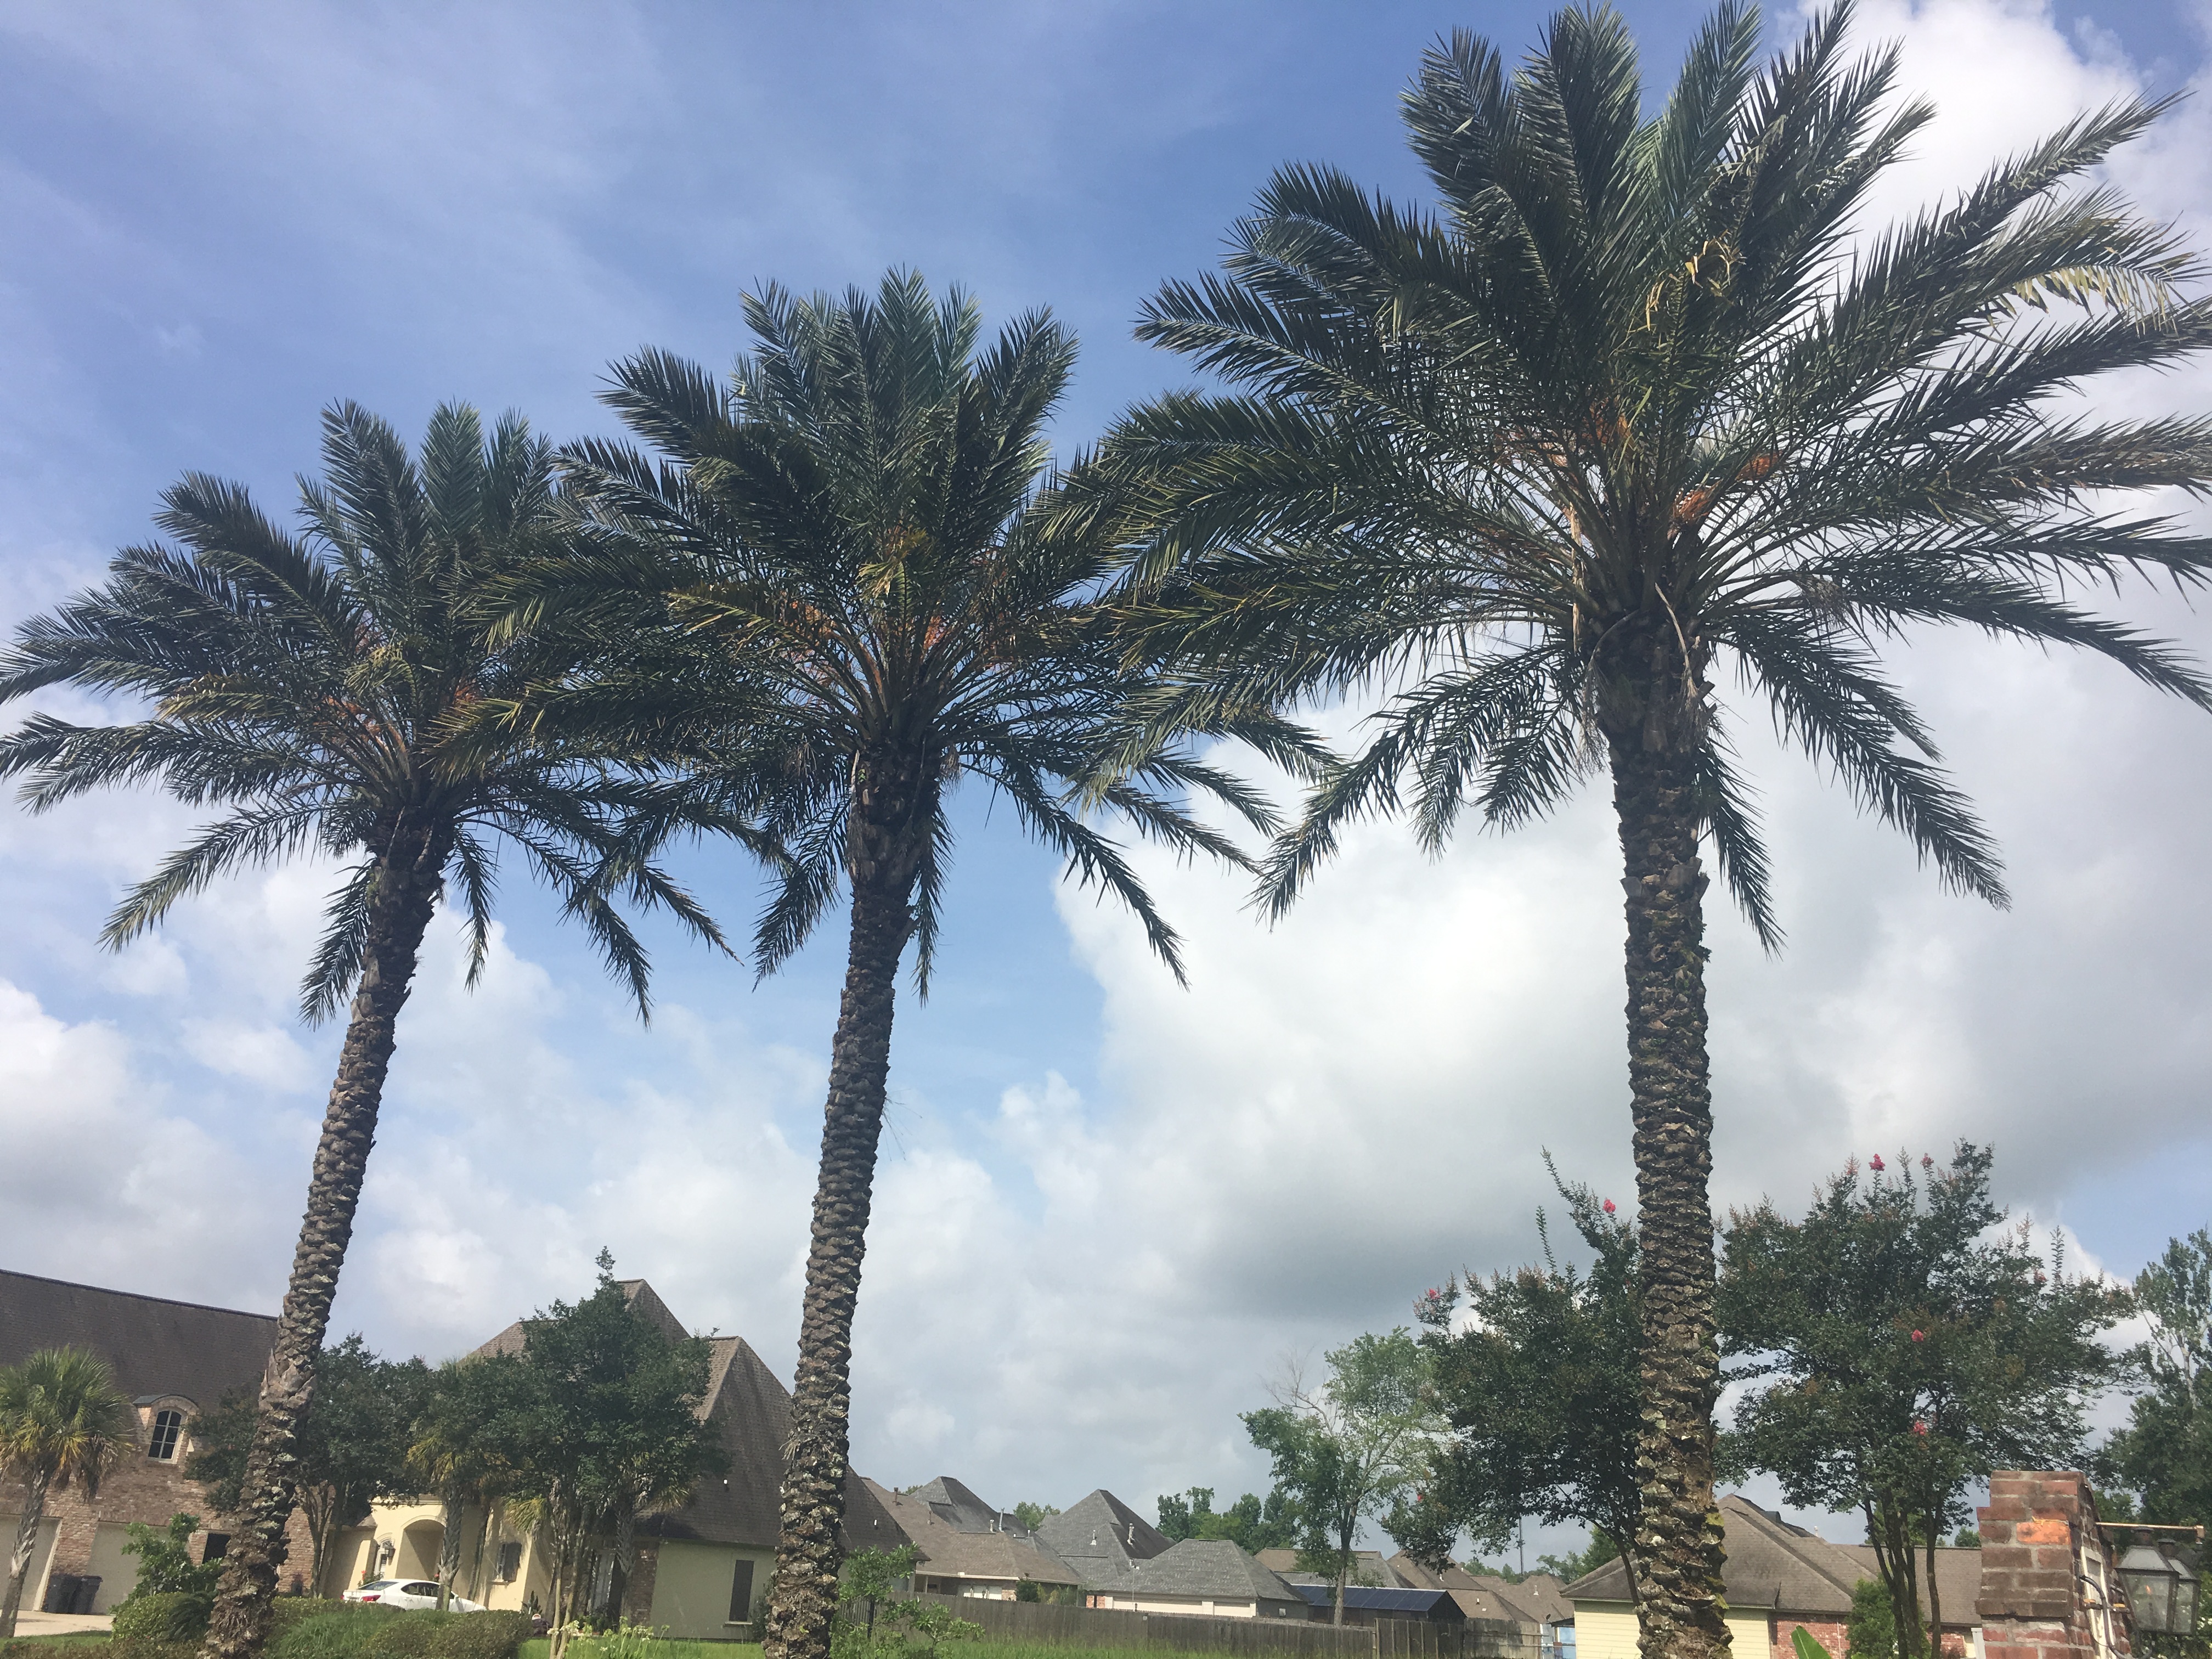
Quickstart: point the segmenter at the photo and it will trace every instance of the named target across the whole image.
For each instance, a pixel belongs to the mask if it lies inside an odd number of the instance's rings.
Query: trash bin
[[[91,1614],[94,1610],[94,1605],[102,1581],[100,1575],[80,1576],[76,1580],[76,1589],[72,1604],[68,1611],[79,1614]]]
[[[74,1575],[55,1573],[50,1575],[40,1611],[49,1613],[67,1613],[72,1612],[78,1577]]]

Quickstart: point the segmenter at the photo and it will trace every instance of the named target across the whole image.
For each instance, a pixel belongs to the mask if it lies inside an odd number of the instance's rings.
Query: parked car
[[[409,1609],[436,1608],[438,1602],[438,1586],[434,1581],[420,1580],[383,1579],[346,1591],[343,1599],[349,1601],[373,1603]],[[447,1598],[447,1609],[467,1613],[484,1610],[482,1605],[454,1595]]]

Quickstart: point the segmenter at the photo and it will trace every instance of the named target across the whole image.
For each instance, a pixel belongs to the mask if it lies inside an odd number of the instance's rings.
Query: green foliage
[[[1253,1554],[1266,1547],[1295,1547],[1304,1531],[1296,1496],[1278,1485],[1264,1498],[1248,1492],[1224,1511],[1212,1510],[1213,1488],[1192,1487],[1182,1495],[1161,1495],[1157,1501],[1160,1532],[1172,1541],[1226,1539]]]
[[[665,1627],[655,1627],[623,1620],[611,1629],[598,1633],[594,1642],[601,1659],[650,1659],[661,1650],[666,1636]]]
[[[161,1529],[143,1522],[128,1522],[123,1553],[139,1557],[137,1577],[125,1604],[142,1597],[181,1593],[188,1596],[212,1595],[221,1569],[220,1562],[194,1562],[187,1541],[198,1525],[198,1516],[178,1512]]]
[[[484,711],[575,663],[569,641],[511,627],[507,588],[564,521],[549,447],[510,414],[487,436],[474,409],[447,404],[432,413],[416,456],[386,422],[348,401],[323,414],[324,477],[301,482],[304,535],[288,532],[263,514],[243,486],[192,473],[166,492],[158,523],[181,546],[134,546],[114,557],[106,584],[21,627],[0,662],[0,702],[64,683],[150,715],[125,724],[82,726],[39,713],[0,742],[0,775],[28,774],[21,798],[35,811],[100,787],[154,784],[216,816],[120,901],[103,936],[114,947],[158,925],[175,902],[224,874],[314,850],[350,862],[326,909],[326,929],[301,987],[302,1012],[317,1020],[342,1008],[362,967],[380,860],[390,852],[430,858],[465,915],[472,984],[489,952],[496,845],[504,841],[549,884],[644,1009],[647,957],[615,901],[663,906],[696,934],[720,942],[710,920],[649,859],[651,846],[625,830],[630,795],[620,755],[543,724],[501,726]]]
[[[902,793],[897,856],[913,868],[915,974],[927,989],[953,831],[945,805],[954,781],[969,776],[997,791],[1030,834],[1138,917],[1154,951],[1178,965],[1177,943],[1120,849],[1089,820],[1115,813],[1150,840],[1249,867],[1245,854],[1181,804],[1186,791],[1210,792],[1261,829],[1273,827],[1267,801],[1176,744],[1182,726],[1297,748],[1267,708],[1228,702],[1200,718],[1161,728],[1131,707],[1154,691],[1152,676],[1124,662],[1097,629],[1095,600],[1115,556],[1099,527],[1054,519],[1042,507],[1052,456],[1046,428],[1071,375],[1076,342],[1044,312],[1024,314],[981,349],[981,312],[959,291],[936,299],[918,273],[891,272],[874,289],[800,298],[773,285],[741,301],[756,343],[723,386],[698,366],[654,350],[616,365],[606,400],[656,455],[592,441],[565,452],[566,478],[598,531],[550,582],[539,608],[599,630],[614,647],[595,679],[555,699],[555,716],[691,745],[702,764],[661,798],[735,830],[757,823],[774,849],[772,894],[755,933],[756,962],[769,972],[799,948],[848,879],[848,811],[894,787]]]
[[[959,1618],[948,1607],[917,1598],[890,1600],[888,1593],[896,1583],[912,1577],[921,1556],[917,1548],[908,1545],[892,1551],[861,1550],[847,1556],[837,1590],[839,1613],[831,1634],[834,1659],[902,1659],[911,1654],[933,1654],[942,1640],[981,1640],[981,1626]],[[1033,1593],[1038,1587],[1023,1582]]]
[[[1727,1217],[1717,1315],[1725,1352],[1745,1361],[1733,1374],[1749,1383],[1722,1449],[1727,1468],[1771,1471],[1793,1504],[1869,1514],[1870,1540],[1894,1607],[1917,1608],[1924,1577],[1914,1559],[1970,1518],[1967,1490],[1997,1468],[2078,1468],[2090,1401],[2118,1376],[2118,1359],[2098,1338],[2126,1312],[2128,1297],[2101,1282],[2068,1276],[2056,1237],[2048,1273],[2025,1228],[1994,1231],[2004,1213],[1990,1198],[1990,1153],[1961,1142],[1948,1168],[1899,1157],[1897,1169],[1849,1167],[1825,1185],[1802,1221],[1786,1220],[1768,1203]],[[1900,1620],[1896,1636],[1908,1657],[1923,1646],[1917,1620]]]
[[[1056,1506],[1024,1501],[1013,1505],[1012,1513],[1025,1530],[1034,1533],[1047,1517],[1061,1513]]]
[[[1091,510],[1125,515],[1129,631],[1159,659],[1237,669],[1236,691],[1287,704],[1385,690],[1358,752],[1325,772],[1271,862],[1261,894],[1279,911],[1362,817],[1406,811],[1431,848],[1468,817],[1508,829],[1551,811],[1681,688],[1721,876],[1769,945],[1779,944],[1760,832],[1706,665],[1730,664],[1783,733],[1911,840],[1946,883],[2002,902],[1996,849],[1873,647],[1910,625],[1948,623],[2100,652],[2146,683],[2204,707],[2212,689],[2173,648],[2079,607],[2086,585],[2154,571],[2193,585],[2212,572],[2212,544],[2175,518],[2121,515],[2107,491],[2200,490],[2212,474],[2212,422],[2200,416],[2090,422],[2058,412],[2095,376],[2187,360],[2212,343],[2212,299],[2185,291],[2201,267],[2177,234],[2084,181],[2160,111],[2118,100],[1990,168],[1965,201],[1924,210],[1846,263],[1842,241],[1932,110],[1896,96],[1897,48],[1846,55],[1847,6],[1819,12],[1797,45],[1758,68],[1759,11],[1728,0],[1707,15],[1667,103],[1641,119],[1645,71],[1622,18],[1611,7],[1559,10],[1523,68],[1464,30],[1429,51],[1401,111],[1437,198],[1428,207],[1389,202],[1326,165],[1283,167],[1236,227],[1222,276],[1169,283],[1144,307],[1138,333],[1229,384],[1228,395],[1175,392],[1123,416],[1070,493]]]
[[[1583,1550],[1565,1556],[1545,1553],[1538,1558],[1540,1570],[1559,1577],[1563,1584],[1571,1583],[1620,1556],[1621,1552],[1612,1538],[1604,1533],[1593,1529]]]
[[[1558,1260],[1545,1212],[1536,1215],[1543,1261],[1485,1279],[1468,1274],[1424,1296],[1415,1305],[1434,1370],[1437,1396],[1453,1432],[1439,1453],[1426,1496],[1434,1510],[1472,1537],[1479,1549],[1503,1549],[1528,1516],[1552,1525],[1580,1522],[1606,1547],[1589,1565],[1612,1559],[1636,1534],[1641,1501],[1636,1468],[1639,1389],[1638,1252],[1634,1228],[1586,1186],[1567,1183],[1551,1170],[1572,1225],[1594,1259],[1587,1271]],[[1463,1298],[1473,1322],[1455,1331]]]
[[[107,1362],[88,1351],[64,1346],[34,1352],[15,1364],[0,1367],[0,1476],[31,1489],[40,1504],[48,1492],[79,1485],[88,1497],[96,1497],[102,1475],[137,1446],[136,1424],[129,1402],[116,1386]]]
[[[1854,1585],[1847,1632],[1847,1659],[1897,1659],[1896,1627],[1889,1589],[1880,1581],[1862,1579]]]
[[[1792,1632],[1792,1644],[1795,1659],[1832,1659],[1808,1630],[1801,1626]]]
[[[431,1372],[420,1358],[388,1362],[369,1349],[357,1333],[320,1353],[314,1395],[299,1425],[294,1444],[298,1500],[306,1516],[312,1544],[311,1584],[320,1592],[329,1546],[337,1530],[361,1522],[378,1498],[417,1496],[421,1490],[408,1466],[411,1426],[424,1407]],[[256,1409],[256,1391],[246,1388],[228,1395],[195,1425],[195,1451],[185,1467],[187,1476],[208,1485],[211,1502],[219,1513],[234,1513],[239,1505]]]
[[[463,1613],[399,1609],[356,1603],[329,1603],[299,1598],[305,1613],[279,1623],[268,1646],[268,1659],[514,1659],[532,1632],[528,1615],[511,1611]]]
[[[1433,1449],[1445,1425],[1435,1407],[1429,1354],[1402,1327],[1385,1335],[1364,1334],[1325,1356],[1329,1375],[1318,1387],[1309,1388],[1294,1375],[1278,1389],[1279,1405],[1243,1414],[1243,1420],[1255,1445],[1270,1455],[1273,1483],[1297,1505],[1301,1555],[1322,1561],[1340,1590],[1352,1572],[1354,1543],[1361,1522],[1388,1516],[1430,1471]]]
[[[190,1651],[208,1632],[208,1614],[215,1607],[215,1587],[210,1583],[200,1590],[145,1590],[143,1582],[115,1608],[115,1652],[149,1656],[179,1645]]]
[[[2152,1522],[2199,1523],[2212,1516],[2212,1231],[2201,1229],[2186,1237],[2172,1239],[2160,1260],[2146,1267],[2135,1280],[2135,1305],[2149,1325],[2149,1335],[2130,1356],[2142,1382],[2125,1427],[2112,1437],[2100,1458],[2100,1474],[2140,1496],[2140,1518]]]

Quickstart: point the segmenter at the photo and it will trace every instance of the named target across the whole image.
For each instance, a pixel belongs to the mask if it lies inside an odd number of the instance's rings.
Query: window
[[[739,1559],[734,1565],[728,1622],[734,1624],[750,1623],[755,1564],[750,1559]]]
[[[203,1564],[218,1561],[227,1555],[228,1534],[210,1531],[205,1536],[202,1559]]]
[[[495,1577],[501,1582],[512,1582],[519,1574],[523,1545],[519,1541],[506,1541],[500,1544]]]
[[[173,1408],[158,1411],[154,1419],[149,1451],[149,1459],[158,1461],[170,1461],[177,1455],[184,1422],[183,1413]]]

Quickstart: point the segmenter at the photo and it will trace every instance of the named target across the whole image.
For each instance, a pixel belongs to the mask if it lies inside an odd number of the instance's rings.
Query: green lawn
[[[759,1644],[669,1639],[653,1643],[652,1651],[655,1659],[760,1659],[762,1650]],[[569,1659],[599,1659],[599,1643],[588,1638],[572,1640],[568,1649]],[[548,1659],[550,1644],[548,1638],[540,1638],[523,1642],[517,1659]]]

